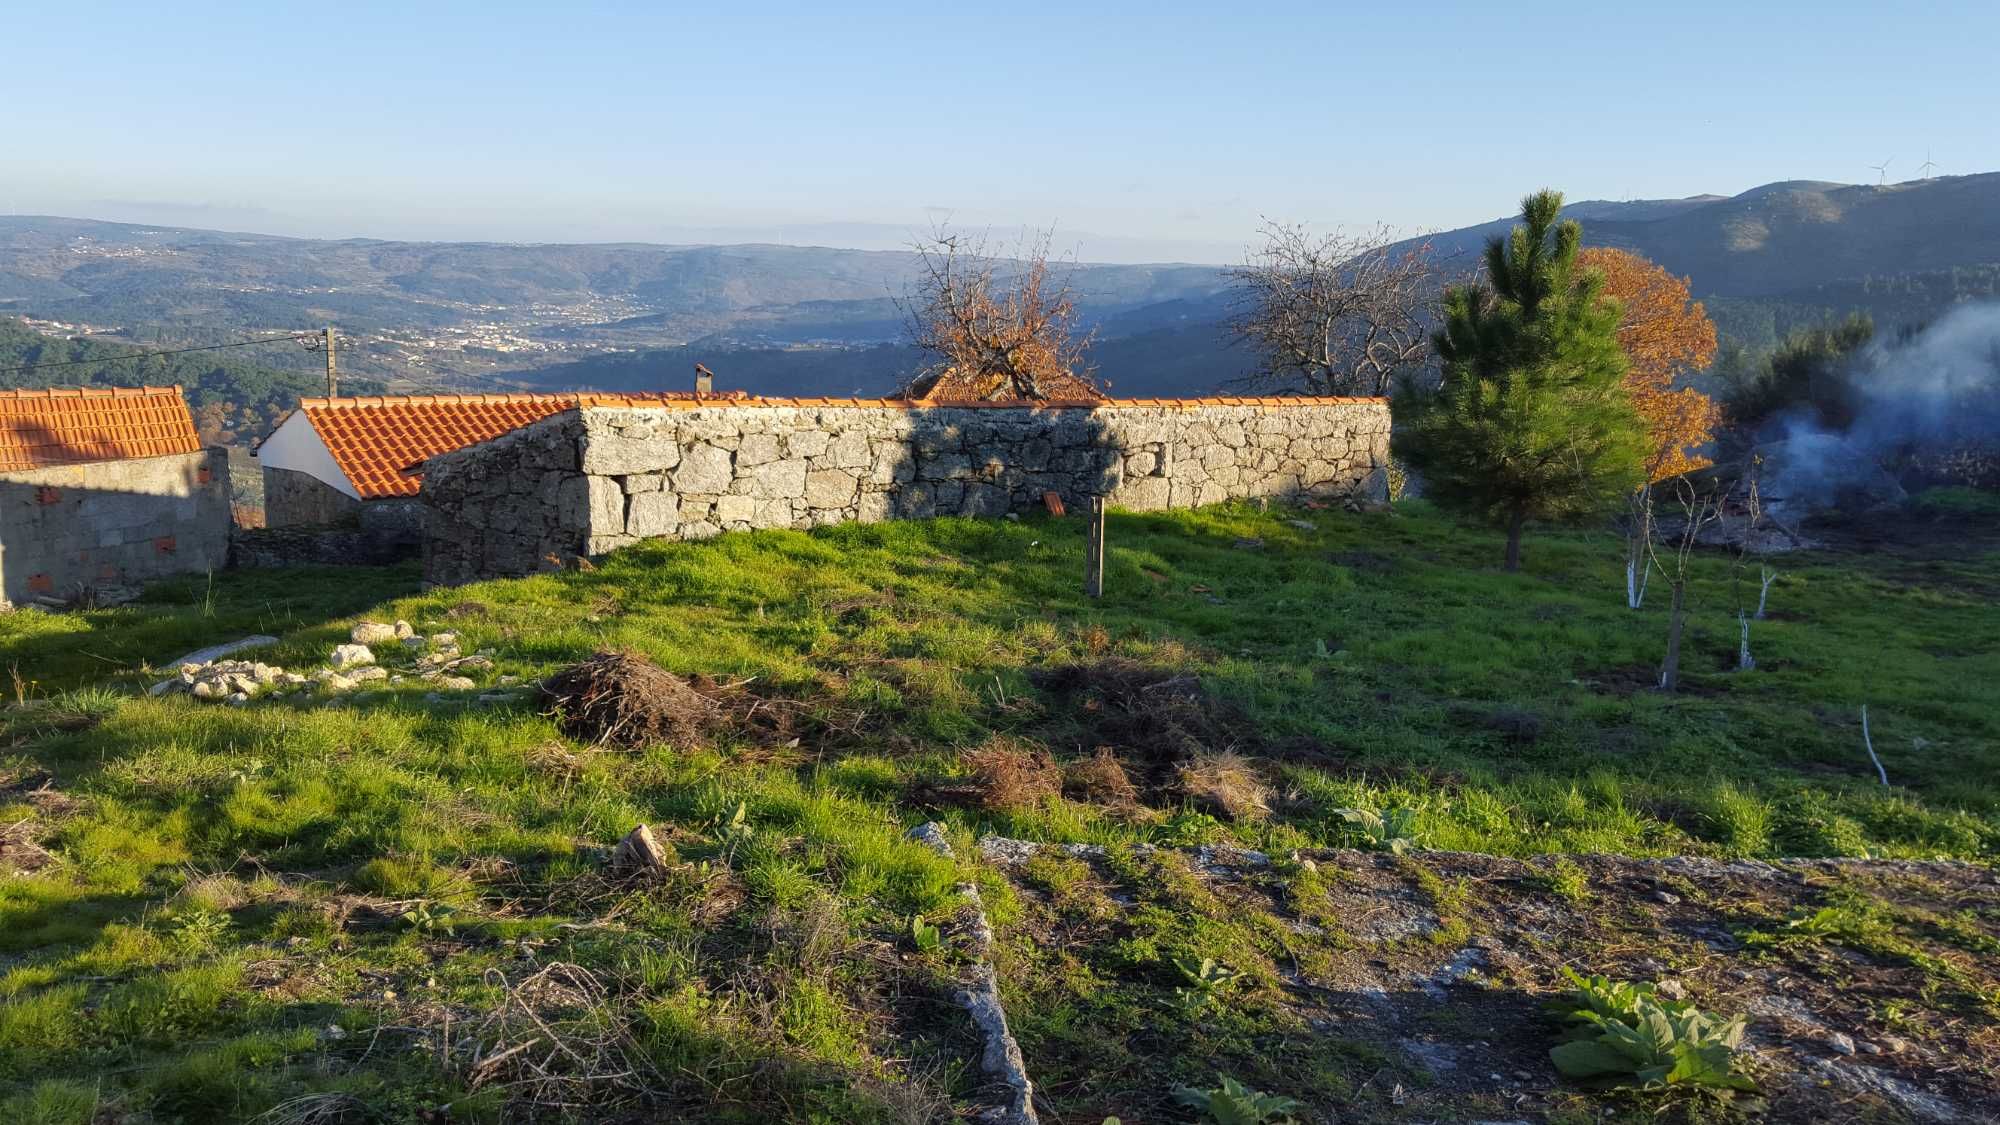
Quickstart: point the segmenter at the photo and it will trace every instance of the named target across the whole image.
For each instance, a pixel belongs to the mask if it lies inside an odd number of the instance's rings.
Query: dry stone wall
[[[1202,400],[1126,400],[1098,407],[913,406],[878,400],[743,400],[711,406],[668,402],[656,407],[580,408],[428,462],[424,476],[426,577],[440,584],[532,572],[580,553],[599,554],[654,536],[696,540],[726,531],[949,515],[994,516],[1039,505],[1048,491],[1074,506],[1101,492],[1116,506],[1139,510],[1190,507],[1244,496],[1384,496],[1389,420],[1387,403],[1374,399],[1210,399]]]

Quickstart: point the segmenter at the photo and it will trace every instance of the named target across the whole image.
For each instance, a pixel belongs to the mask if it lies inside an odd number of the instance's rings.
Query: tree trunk
[[[1523,528],[1525,521],[1525,513],[1517,509],[1510,516],[1507,528],[1508,534],[1505,559],[1505,571],[1514,572],[1519,571],[1520,559],[1520,550]]]
[[[1678,668],[1684,619],[1685,580],[1677,580],[1672,585],[1672,598],[1670,614],[1670,627],[1667,651],[1660,682],[1661,690],[1669,692],[1677,691]]]
[[[1627,564],[1626,568],[1628,608],[1636,610],[1642,607],[1651,568],[1647,564],[1646,549],[1652,535],[1652,505],[1650,493],[1643,489],[1633,495],[1627,538]]]

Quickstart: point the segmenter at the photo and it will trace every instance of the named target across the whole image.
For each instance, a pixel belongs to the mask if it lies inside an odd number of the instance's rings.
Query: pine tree
[[[1522,530],[1528,520],[1567,521],[1605,510],[1643,482],[1647,432],[1622,383],[1628,361],[1619,341],[1620,307],[1602,293],[1602,277],[1577,265],[1582,228],[1573,220],[1560,220],[1562,196],[1546,189],[1523,200],[1521,226],[1486,247],[1486,283],[1452,287],[1445,295],[1445,321],[1435,338],[1444,378],[1435,389],[1406,383],[1397,397],[1395,452],[1425,479],[1426,494],[1441,504],[1492,522],[1507,531],[1506,568],[1518,570]]]

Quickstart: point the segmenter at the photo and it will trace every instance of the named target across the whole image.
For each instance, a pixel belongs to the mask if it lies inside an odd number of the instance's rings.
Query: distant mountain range
[[[701,358],[732,384],[765,391],[880,391],[898,382],[916,359],[901,345],[901,298],[919,269],[913,253],[776,245],[670,246],[642,244],[531,245],[299,239],[34,216],[0,217],[0,315],[20,315],[45,332],[88,335],[141,345],[203,343],[335,323],[349,341],[343,363],[398,386],[680,386]],[[1735,196],[1573,204],[1588,243],[1629,248],[1690,279],[1728,337],[1753,347],[1768,346],[1790,329],[1863,309],[1887,326],[1928,320],[1953,302],[1993,297],[2000,288],[2000,172],[1872,187],[1796,181],[1766,185]],[[1208,265],[1079,265],[1068,271],[1086,322],[1097,329],[1096,363],[1120,394],[1209,390],[1241,373],[1247,360],[1222,340],[1230,298],[1225,271]],[[1485,239],[1510,227],[1511,217],[1430,236],[1433,253],[1446,271],[1472,268]],[[317,359],[275,348],[262,362],[306,371]]]

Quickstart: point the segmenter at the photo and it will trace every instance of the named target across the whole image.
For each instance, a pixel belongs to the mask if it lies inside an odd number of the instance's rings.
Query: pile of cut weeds
[[[636,652],[602,650],[587,659],[558,671],[540,685],[544,703],[566,735],[582,742],[633,748],[662,742],[684,747],[705,745],[724,719],[722,708],[683,679]]]
[[[1270,796],[1262,759],[1293,755],[1289,749],[1267,746],[1254,722],[1231,703],[1211,697],[1195,674],[1150,666],[1118,657],[1090,663],[1060,666],[1035,674],[1036,685],[1052,697],[1052,714],[1038,733],[1069,760],[1062,787],[1073,798],[1110,806],[1171,806],[1186,801],[1232,819],[1255,819],[1268,813]]]

